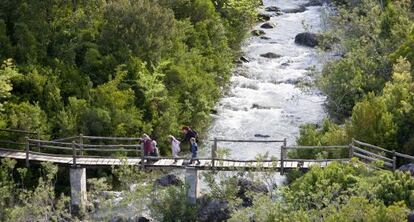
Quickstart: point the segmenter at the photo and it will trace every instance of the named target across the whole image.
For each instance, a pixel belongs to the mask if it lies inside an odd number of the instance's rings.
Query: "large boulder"
[[[270,12],[280,12],[281,11],[279,7],[275,6],[269,6],[265,8],[265,11]]]
[[[165,187],[170,186],[179,186],[183,184],[182,180],[177,176],[173,174],[168,174],[156,179],[155,184],[157,186],[161,186]]]
[[[298,6],[294,8],[282,10],[282,12],[287,13],[298,13],[305,12],[307,10],[305,6],[301,5]]]
[[[263,24],[262,23],[261,28],[267,29],[271,29],[276,27],[277,26],[273,23],[271,22],[267,22]]]
[[[212,222],[225,221],[231,217],[231,212],[229,207],[229,203],[225,200],[218,200],[212,199],[214,200],[205,200],[201,201],[202,203],[198,211],[198,221],[205,222]]]
[[[301,45],[310,47],[314,47],[318,46],[320,42],[321,36],[320,34],[311,33],[307,32],[303,32],[305,33],[299,33],[295,38],[295,43]]]
[[[262,54],[259,56],[266,58],[274,59],[279,58],[282,56],[280,55],[275,53],[269,52],[267,53]]]
[[[243,200],[242,205],[243,207],[247,207],[251,206],[253,202],[252,198],[247,195],[248,192],[261,193],[268,193],[269,191],[266,185],[262,183],[253,182],[253,181],[242,178],[238,180],[238,184],[239,190],[237,194],[238,197]]]
[[[254,30],[250,32],[252,33],[251,34],[254,36],[261,36],[267,34],[262,30]]]
[[[400,171],[409,172],[411,175],[412,176],[414,177],[414,164],[412,163],[408,163],[410,164],[406,164],[400,167],[399,169]]]

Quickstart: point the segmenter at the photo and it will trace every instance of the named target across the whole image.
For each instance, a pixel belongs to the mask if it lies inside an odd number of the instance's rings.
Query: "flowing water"
[[[246,40],[242,49],[244,55],[250,62],[242,64],[236,68],[232,77],[229,91],[220,101],[216,108],[218,114],[214,116],[214,121],[208,133],[208,139],[218,138],[237,139],[270,139],[277,140],[287,138],[288,144],[293,144],[299,133],[299,125],[307,123],[320,123],[325,115],[323,105],[325,98],[316,90],[306,90],[293,84],[298,80],[308,78],[309,68],[320,70],[324,60],[330,56],[315,49],[296,45],[293,40],[297,34],[305,31],[318,32],[324,27],[322,16],[327,7],[307,7],[306,12],[285,14],[271,17],[271,22],[276,23],[276,28],[263,30],[270,39],[266,40],[259,37],[251,37]],[[229,148],[231,158],[242,159],[252,159],[259,154],[268,153],[278,158],[280,154],[280,144],[248,144],[220,143],[218,148]],[[282,9],[290,9],[306,3],[306,0],[263,0],[265,6],[276,6]],[[135,211],[128,207],[121,206],[114,212],[101,211],[93,217],[104,218],[109,214],[120,213],[124,216],[133,215]],[[259,55],[269,52],[280,54],[281,58],[271,59],[264,58]],[[210,157],[210,149],[203,149],[199,155]],[[268,135],[268,138],[259,138],[254,136],[258,134]],[[276,175],[277,184],[282,183],[283,178]],[[209,188],[202,182],[203,193]],[[183,171],[177,171],[178,176],[183,177]],[[253,29],[260,29],[261,22]],[[212,143],[207,143],[207,147],[211,147]]]
[[[262,29],[270,39],[262,39],[258,37],[251,37],[246,40],[242,49],[244,56],[250,61],[240,65],[236,68],[232,77],[229,91],[220,101],[216,108],[218,113],[213,116],[214,120],[207,136],[210,140],[214,138],[241,139],[282,139],[287,138],[288,144],[294,144],[299,132],[300,125],[307,123],[320,123],[325,115],[323,107],[325,97],[316,90],[311,90],[295,85],[298,80],[309,79],[310,70],[320,70],[323,61],[328,55],[316,49],[297,45],[294,41],[295,36],[299,33],[307,31],[319,33],[324,26],[322,18],[327,7],[323,6],[313,6],[301,13],[286,13],[279,16],[273,16],[270,21],[277,25],[272,29]],[[219,148],[229,148],[231,158],[242,159],[252,159],[259,154],[268,153],[276,157],[280,156],[280,144],[263,144],[219,143]],[[282,9],[288,9],[295,8],[308,2],[301,0],[264,0],[264,7],[271,6],[276,6]],[[281,56],[280,58],[270,59],[259,56],[270,51]],[[258,138],[257,134],[270,136],[267,138]],[[206,149],[202,156],[210,156]],[[260,30],[261,22],[254,29]]]

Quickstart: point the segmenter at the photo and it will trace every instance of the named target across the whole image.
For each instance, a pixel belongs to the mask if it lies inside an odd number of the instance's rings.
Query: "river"
[[[305,12],[297,13],[287,13],[277,16],[272,16],[270,21],[277,25],[272,29],[263,29],[259,27],[264,23],[258,23],[254,29],[265,31],[266,40],[259,37],[249,37],[244,43],[242,49],[243,54],[249,61],[237,66],[231,79],[230,88],[216,106],[217,114],[213,116],[213,123],[208,132],[208,139],[218,138],[237,139],[287,139],[288,144],[294,144],[299,133],[299,126],[306,123],[320,123],[326,115],[323,106],[325,98],[318,90],[299,87],[295,84],[298,80],[313,78],[308,75],[312,69],[318,72],[328,55],[320,50],[308,47],[300,46],[294,43],[295,36],[299,33],[307,31],[318,32],[325,28],[323,16],[327,9],[327,6],[309,6]],[[230,157],[238,159],[252,159],[259,154],[268,153],[276,157],[280,156],[280,144],[264,144],[220,143],[219,148],[229,149]],[[265,12],[264,7],[276,6],[283,10],[295,8],[308,2],[301,0],[263,0],[264,6],[260,11]],[[279,58],[271,59],[262,57],[259,55],[270,52],[282,56]],[[258,138],[257,134],[270,136],[267,138]],[[210,156],[209,152],[205,150],[202,156]],[[207,145],[211,147],[211,143]]]
[[[320,70],[324,61],[330,58],[328,53],[322,52],[317,49],[296,45],[293,40],[297,34],[306,31],[319,32],[324,28],[323,19],[324,10],[328,9],[324,6],[313,6],[301,13],[286,13],[279,16],[273,16],[270,21],[277,24],[274,29],[263,29],[269,39],[262,39],[258,37],[249,37],[244,43],[242,50],[244,55],[249,61],[238,66],[234,71],[228,91],[219,102],[216,108],[217,114],[213,116],[214,120],[208,132],[207,137],[210,141],[214,138],[241,139],[287,139],[288,144],[294,144],[299,132],[300,125],[307,123],[320,123],[326,115],[323,106],[325,98],[320,92],[314,89],[305,89],[294,84],[298,80],[308,78],[309,68]],[[227,148],[230,152],[230,157],[237,159],[252,159],[259,154],[268,153],[278,158],[280,154],[280,144],[248,144],[220,143],[218,148]],[[260,11],[264,11],[264,7],[277,6],[283,10],[293,8],[306,3],[306,0],[263,0],[264,6]],[[135,211],[130,207],[121,206],[112,212],[102,211],[95,214],[94,218],[105,218],[110,214],[119,213],[124,216],[133,215]],[[209,157],[212,143],[206,142],[207,148],[201,150],[200,156]],[[269,52],[276,53],[282,57],[274,59],[263,58],[259,55]],[[284,181],[281,176],[275,175],[276,184],[280,184]],[[207,192],[210,188],[202,181],[202,193]],[[259,138],[254,136],[257,134],[268,135],[268,138]],[[183,170],[174,172],[183,179]],[[258,23],[254,29],[259,30],[262,23]]]

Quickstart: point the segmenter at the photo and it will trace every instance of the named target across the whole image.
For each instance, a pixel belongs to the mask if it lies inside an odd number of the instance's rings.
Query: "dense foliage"
[[[0,221],[66,221],[70,220],[71,216],[69,208],[69,198],[64,196],[58,196],[54,190],[55,188],[54,184],[56,175],[59,168],[49,163],[43,163],[40,169],[34,175],[25,168],[17,168],[15,160],[3,159],[0,164]],[[31,178],[38,178],[37,181],[31,181]]]
[[[251,24],[255,21],[255,11],[259,1],[216,0],[212,1],[196,0],[168,0],[66,1],[62,0],[42,1],[6,1],[0,1],[0,60],[5,61],[0,70],[1,102],[0,126],[4,127],[34,131],[38,131],[42,136],[55,138],[76,135],[80,133],[87,135],[137,136],[144,132],[152,135],[163,143],[166,135],[178,132],[180,125],[187,124],[193,126],[201,131],[208,125],[210,111],[221,94],[222,89],[229,78],[233,60],[238,51],[239,46]]]
[[[278,194],[282,197],[275,200],[265,195],[260,195],[255,198],[253,206],[236,211],[230,221],[347,221],[405,221],[409,210],[413,208],[414,200],[414,179],[408,174],[400,172],[392,173],[393,172],[371,170],[364,165],[355,162],[350,164],[346,164],[334,163],[323,169],[318,167],[313,168],[311,171],[296,180],[290,186],[279,189]]]
[[[412,78],[414,74],[413,67],[409,64],[414,64],[412,43],[414,26],[410,1],[384,1],[368,0],[352,1],[344,0],[339,4],[337,15],[332,17],[332,33],[341,40],[339,48],[343,56],[325,65],[322,75],[318,81],[320,88],[328,96],[327,106],[336,123],[327,119],[321,129],[311,125],[306,125],[301,128],[301,137],[297,140],[300,145],[331,145],[348,144],[353,138],[384,147],[388,149],[413,154],[414,128],[412,127],[414,123],[414,87]]]

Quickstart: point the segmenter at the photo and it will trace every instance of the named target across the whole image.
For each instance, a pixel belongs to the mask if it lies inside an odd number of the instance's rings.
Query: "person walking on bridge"
[[[191,146],[190,139],[193,138],[197,138],[198,135],[196,131],[192,129],[188,126],[184,126],[183,128],[182,126],[182,131],[184,135],[184,137],[181,141],[181,143],[189,143],[190,150],[191,152]]]
[[[172,154],[174,159],[175,159],[174,162],[175,163],[177,162],[178,154],[180,151],[180,141],[177,140],[174,136],[170,135],[167,137],[169,137],[171,145]]]
[[[198,146],[197,145],[195,136],[194,138],[193,136],[190,140],[191,148],[192,156],[190,161],[189,164],[191,164],[194,162],[192,161],[197,161],[197,165],[201,164],[200,163],[199,159],[197,157]]]
[[[142,139],[142,144],[144,152],[144,156],[148,156],[152,154],[154,151],[154,147],[152,139],[146,134],[143,134]]]

